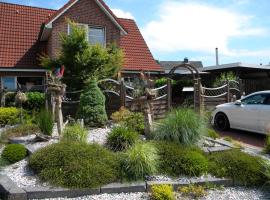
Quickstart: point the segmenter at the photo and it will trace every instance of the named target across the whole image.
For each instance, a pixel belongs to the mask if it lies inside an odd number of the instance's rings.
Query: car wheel
[[[215,117],[214,123],[216,127],[220,130],[225,131],[223,130],[228,130],[230,125],[229,126],[229,121],[227,117],[224,113],[217,113]]]

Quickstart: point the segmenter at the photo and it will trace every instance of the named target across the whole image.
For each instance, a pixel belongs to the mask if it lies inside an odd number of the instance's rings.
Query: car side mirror
[[[241,100],[236,100],[235,103],[235,105],[239,105],[238,106],[242,105],[242,104]]]

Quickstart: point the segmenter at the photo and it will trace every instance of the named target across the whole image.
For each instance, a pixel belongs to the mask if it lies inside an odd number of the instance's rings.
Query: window
[[[241,101],[243,105],[244,104],[247,105],[254,104],[252,105],[257,104],[267,104],[267,102],[266,102],[269,97],[269,94],[256,94],[258,95],[254,95],[246,98]]]
[[[16,77],[2,77],[2,88],[4,88],[8,90],[16,90]]]
[[[105,46],[106,42],[105,35],[105,29],[102,27],[100,27],[90,26],[86,24],[78,24],[78,26],[86,29],[87,37],[87,42],[88,40],[90,44],[100,44],[101,46]],[[72,33],[71,26],[68,26],[68,33]]]

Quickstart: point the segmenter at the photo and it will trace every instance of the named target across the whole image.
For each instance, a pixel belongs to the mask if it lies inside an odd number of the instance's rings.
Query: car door
[[[259,131],[258,126],[258,122],[260,114],[260,109],[258,108],[262,105],[265,100],[265,95],[261,94],[255,94],[242,99],[242,100],[240,105],[235,105],[231,113],[231,119],[230,123],[231,123],[233,128],[257,132]]]
[[[270,93],[266,94],[264,95],[266,95],[266,99],[265,99],[263,104],[258,107],[259,111],[258,124],[258,128],[260,132],[261,133],[266,134],[270,133]]]

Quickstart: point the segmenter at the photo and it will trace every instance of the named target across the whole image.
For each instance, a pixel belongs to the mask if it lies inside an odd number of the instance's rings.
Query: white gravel
[[[87,140],[88,143],[97,143],[101,145],[104,145],[106,143],[108,134],[110,133],[111,129],[112,128],[107,127],[106,128],[102,128],[94,129],[89,130],[89,132]]]

